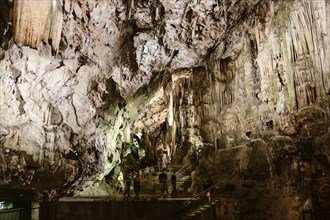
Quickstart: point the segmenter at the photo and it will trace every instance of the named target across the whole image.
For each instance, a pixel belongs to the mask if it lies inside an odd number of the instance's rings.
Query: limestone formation
[[[40,200],[55,199],[62,196],[73,195],[109,194],[109,185],[98,184],[103,180],[122,181],[121,168],[124,149],[131,143],[133,134],[141,134],[142,146],[150,157],[156,158],[157,143],[161,143],[170,149],[173,163],[193,165],[196,178],[202,178],[209,173],[216,180],[246,180],[259,181],[259,193],[271,191],[255,204],[255,209],[268,218],[277,219],[299,219],[303,204],[308,200],[305,184],[309,177],[329,176],[330,94],[330,3],[326,0],[310,1],[288,0],[179,0],[116,0],[102,1],[66,0],[22,1],[0,0],[0,187],[22,187],[36,190]],[[263,218],[252,213],[251,218]],[[196,152],[196,160],[190,161]],[[297,203],[297,195],[302,201]]]

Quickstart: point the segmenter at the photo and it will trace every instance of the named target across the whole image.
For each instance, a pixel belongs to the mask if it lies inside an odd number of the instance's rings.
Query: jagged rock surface
[[[289,163],[293,168],[284,168],[283,158],[310,150],[314,152],[319,168],[329,173],[329,151],[330,35],[330,5],[328,1],[261,1],[257,0],[241,1],[190,0],[178,1],[165,0],[111,1],[43,1],[37,13],[33,10],[36,6],[34,1],[10,1],[2,0],[0,20],[1,41],[0,56],[0,163],[1,185],[32,188],[50,198],[60,195],[65,195],[84,186],[92,187],[94,179],[103,180],[109,173],[120,165],[123,147],[130,142],[131,133],[144,131],[148,141],[145,147],[153,152],[159,139],[172,148],[173,161],[184,162],[196,149],[206,154],[210,151],[218,151],[210,160],[222,167],[214,177],[238,178],[243,177],[261,180],[269,184],[273,181],[278,183],[279,190],[293,190],[293,195],[299,195],[291,186],[284,188],[279,187],[283,183],[287,183],[289,178],[285,173],[297,171],[296,156]],[[288,207],[278,218],[293,219],[297,211],[296,207]],[[272,203],[278,206],[281,198]]]

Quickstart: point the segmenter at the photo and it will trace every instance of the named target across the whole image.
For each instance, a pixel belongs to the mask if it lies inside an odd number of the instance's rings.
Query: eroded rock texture
[[[304,184],[296,184],[313,175],[329,175],[329,142],[330,44],[330,4],[327,0],[311,1],[266,1],[252,0],[240,1],[190,0],[178,1],[170,0],[106,1],[42,1],[41,5],[32,1],[11,1],[1,0],[0,29],[1,33],[0,64],[0,158],[1,186],[32,188],[47,198],[69,194],[87,187],[95,187],[94,181],[106,178],[115,178],[119,175],[122,152],[131,140],[132,133],[142,132],[146,150],[153,154],[159,142],[171,148],[173,163],[186,164],[195,152],[199,152],[198,161],[193,164],[201,179],[210,173],[216,182],[224,178],[231,180],[259,180],[265,191],[270,190],[264,200],[271,200],[270,206],[256,205],[265,217],[277,219],[298,219],[304,203],[308,198]],[[276,212],[272,208],[282,206],[284,211]]]

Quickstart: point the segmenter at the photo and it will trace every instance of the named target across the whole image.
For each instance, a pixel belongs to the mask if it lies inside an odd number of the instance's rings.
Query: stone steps
[[[190,175],[185,175],[187,176],[184,176],[178,180],[177,184],[177,188],[180,192],[184,192],[186,190],[185,187],[186,189],[185,185],[189,182],[187,181],[191,181],[191,179]]]
[[[206,201],[198,205],[192,209],[182,214],[179,218],[181,220],[214,220],[218,219],[217,209],[220,207],[220,202],[221,201],[217,200],[210,203]]]

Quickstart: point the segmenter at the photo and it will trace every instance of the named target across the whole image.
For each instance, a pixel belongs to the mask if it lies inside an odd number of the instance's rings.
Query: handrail
[[[1,209],[0,211],[0,215],[3,214],[15,212],[22,212],[23,210],[23,208],[10,208],[8,209]]]
[[[101,183],[111,183],[115,184],[114,183],[123,181],[123,182],[126,180],[83,180],[80,182],[86,182]],[[141,177],[140,182],[159,182],[157,178],[157,180],[148,180],[144,178],[142,178]],[[177,180],[176,182],[178,183],[179,182],[185,182],[181,180]],[[203,181],[194,181],[197,182],[205,182]],[[170,182],[170,179],[168,179],[167,182]],[[131,181],[134,181],[132,178]]]
[[[158,196],[160,195],[161,185],[157,177],[150,179],[140,179],[141,188],[140,189],[140,196]],[[191,193],[186,192],[182,194],[180,192],[181,196],[185,195],[189,196],[184,202],[184,204],[188,204],[193,201],[195,201],[205,195],[206,192],[213,189],[217,189],[221,184],[240,183],[242,184],[247,183],[256,183],[256,181],[243,180],[233,181],[227,180],[223,180],[214,184],[210,187],[195,195],[191,195]],[[113,180],[99,180],[98,183],[104,182],[110,184],[111,184],[113,188],[118,182],[122,182],[123,181]],[[123,191],[118,192],[118,193],[111,192],[113,193],[109,196],[113,196],[115,197],[123,194]],[[172,190],[172,186],[170,180],[167,180],[168,186],[168,190]],[[178,186],[186,181],[181,180],[177,180],[176,182],[177,186]],[[200,184],[203,182],[204,184],[204,181],[200,181],[198,180],[194,182]],[[132,180],[131,187],[133,188],[134,184],[134,180]],[[96,181],[88,180],[83,180],[86,181],[94,182]],[[98,195],[95,195],[93,196],[98,197]],[[103,195],[99,195],[100,196],[105,196]]]
[[[190,165],[186,167],[182,167],[179,171],[176,172],[177,176],[181,176],[182,174],[183,173],[187,170],[193,166]]]
[[[147,169],[147,168],[151,169],[152,168],[157,168],[154,170],[158,170],[159,172],[159,169],[157,169],[161,166],[158,164],[157,165],[151,166],[150,166],[143,168],[139,169],[139,171],[143,171]],[[166,166],[171,167],[182,167],[179,165],[175,165],[169,164]]]
[[[196,199],[200,197],[210,190],[218,186],[224,182],[222,181],[219,182],[206,189],[199,193],[200,194],[195,195],[184,202],[184,204],[189,204],[191,201]]]
[[[143,171],[148,168],[150,169],[153,168],[158,168],[159,166],[160,165],[156,165],[152,166],[148,166],[144,168],[138,170],[141,171]]]
[[[203,195],[210,190],[216,188],[221,184],[226,183],[235,183],[239,182],[240,183],[244,182],[245,183],[250,182],[254,183],[257,181],[233,181],[227,180],[223,180],[221,181],[220,181],[213,185],[207,189],[206,189],[194,196],[188,199],[184,202],[184,204],[188,204],[193,200],[195,200]]]

